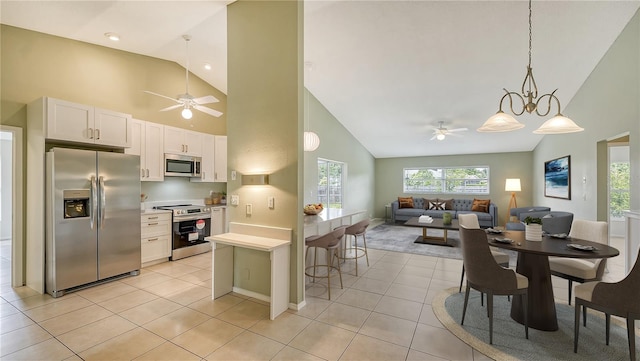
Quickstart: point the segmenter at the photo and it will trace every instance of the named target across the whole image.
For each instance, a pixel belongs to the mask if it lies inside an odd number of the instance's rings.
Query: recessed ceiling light
[[[211,70],[212,68],[212,66],[208,63],[207,62],[204,66],[205,69],[207,70]]]
[[[108,32],[104,34],[109,40],[114,41],[118,41],[120,40],[120,36],[118,34],[110,32]]]

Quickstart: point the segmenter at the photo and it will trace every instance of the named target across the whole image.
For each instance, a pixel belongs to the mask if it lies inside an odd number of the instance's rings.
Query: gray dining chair
[[[472,288],[487,295],[487,308],[489,320],[490,345],[493,339],[493,295],[520,295],[524,310],[524,316],[525,335],[528,340],[528,318],[527,314],[528,290],[528,278],[517,273],[513,270],[500,267],[491,254],[484,230],[478,229],[470,229],[460,225],[460,237],[464,264],[467,274],[467,282],[461,324],[463,325],[467,307],[470,290]]]
[[[635,320],[640,319],[640,249],[634,265],[629,273],[623,280],[613,283],[607,283],[598,281],[586,283],[576,286],[574,330],[574,353],[577,353],[578,341],[580,322],[580,311],[582,308],[584,326],[586,327],[587,314],[586,309],[591,308],[605,313],[606,327],[606,345],[609,345],[610,327],[610,321],[611,315],[619,316],[626,318],[630,358],[631,361],[636,361],[635,332]]]
[[[470,214],[458,214],[458,221],[460,226],[463,226],[469,229],[480,229],[479,222],[476,214]],[[509,256],[505,253],[494,250],[490,248],[491,254],[499,265],[508,269],[509,265]],[[460,283],[459,292],[461,292],[464,278],[465,274],[465,269],[463,264]]]
[[[598,281],[602,279],[606,264],[606,258],[594,259],[580,259],[564,257],[549,257],[549,262],[551,274],[568,280],[568,304],[571,304],[573,281],[583,283],[589,281]],[[608,225],[606,222],[577,219],[573,221],[569,235],[570,238],[576,238],[595,242],[603,244],[608,244]]]

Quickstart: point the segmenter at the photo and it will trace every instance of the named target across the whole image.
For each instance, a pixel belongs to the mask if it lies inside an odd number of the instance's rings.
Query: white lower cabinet
[[[155,213],[142,214],[141,219],[141,260],[143,264],[149,262],[167,258],[171,256],[171,222],[172,218],[170,212]]]

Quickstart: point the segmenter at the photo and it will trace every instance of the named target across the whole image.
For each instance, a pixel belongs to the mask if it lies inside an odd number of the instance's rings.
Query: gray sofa
[[[425,209],[424,198],[413,197],[414,208],[399,208],[399,204],[398,199],[391,203],[392,210],[391,214],[393,222],[407,221],[411,218],[426,215],[436,218],[441,218],[445,211],[451,213],[453,219],[457,219],[457,214],[473,213],[477,215],[479,223],[482,228],[489,228],[497,226],[497,207],[494,203],[490,203],[489,208],[489,212],[479,212],[471,211],[473,199],[452,199],[452,209],[448,210],[433,210]]]
[[[573,213],[561,211],[551,211],[549,207],[522,207],[511,209],[510,215],[516,217],[520,222],[508,222],[505,228],[508,230],[512,230],[525,231],[525,225],[522,221],[527,217],[537,218],[541,218],[542,222],[542,229],[544,233],[551,234],[569,234],[573,218]]]

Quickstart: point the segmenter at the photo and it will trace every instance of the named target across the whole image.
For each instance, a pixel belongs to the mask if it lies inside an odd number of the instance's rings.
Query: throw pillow
[[[445,206],[444,202],[438,201],[432,201],[430,202],[429,203],[429,210],[445,210]]]
[[[447,210],[453,210],[453,199],[439,199],[437,200],[443,203],[444,203],[444,209]]]
[[[489,213],[489,210],[490,200],[475,199],[474,197],[473,203],[471,209],[472,211]]]
[[[399,207],[400,208],[414,208],[413,198],[411,197],[398,197]]]
[[[423,198],[423,203],[425,211],[426,210],[432,209],[430,207],[431,203],[435,202],[438,200],[436,199],[429,199]]]

